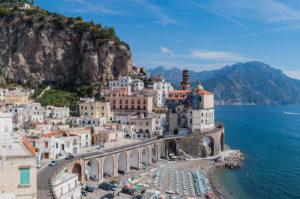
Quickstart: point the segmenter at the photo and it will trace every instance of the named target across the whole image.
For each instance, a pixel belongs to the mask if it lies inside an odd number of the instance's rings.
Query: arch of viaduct
[[[72,162],[72,163],[67,165],[67,171],[73,172],[78,174],[79,181],[84,182],[87,180],[101,181],[106,177],[114,177],[131,171],[136,170],[143,168],[143,165],[148,165],[159,161],[168,157],[170,151],[173,152],[171,144],[179,146],[177,138],[176,139],[166,141],[162,140],[157,140],[150,144],[146,144],[106,153],[80,159]]]
[[[115,177],[121,174],[127,173],[131,171],[141,169],[143,165],[148,165],[166,158],[172,153],[175,154],[180,147],[185,152],[193,156],[197,156],[198,151],[201,144],[206,137],[210,140],[209,145],[211,152],[210,156],[218,156],[222,150],[224,152],[224,124],[219,122],[218,122],[212,131],[204,132],[194,132],[193,134],[157,140],[142,144],[138,144],[133,146],[124,147],[123,149],[117,149],[112,151],[79,159],[67,165],[67,170],[78,174],[79,181],[84,182],[87,180],[101,181],[106,177]]]

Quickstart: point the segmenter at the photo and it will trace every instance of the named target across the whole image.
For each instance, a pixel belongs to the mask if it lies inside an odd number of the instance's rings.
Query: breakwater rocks
[[[218,167],[226,168],[231,169],[241,168],[242,166],[242,161],[244,158],[243,152],[242,154],[240,151],[241,150],[227,150],[223,152],[222,153],[215,161],[215,165]]]

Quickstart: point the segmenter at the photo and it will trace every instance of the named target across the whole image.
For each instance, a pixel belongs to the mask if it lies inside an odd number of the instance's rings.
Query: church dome
[[[196,90],[203,90],[203,86],[201,85],[200,81],[198,81],[198,85],[196,86]]]

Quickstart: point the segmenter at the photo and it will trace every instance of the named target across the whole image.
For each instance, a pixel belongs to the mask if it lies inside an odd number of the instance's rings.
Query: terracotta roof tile
[[[32,146],[24,137],[23,139],[23,143],[30,152],[34,155],[35,155],[36,150],[34,146]]]

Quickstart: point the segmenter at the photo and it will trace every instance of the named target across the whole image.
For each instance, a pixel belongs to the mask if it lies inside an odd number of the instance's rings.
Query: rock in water
[[[129,47],[126,43],[120,41],[116,35],[113,28],[102,28],[100,24],[96,25],[92,22],[85,22],[80,18],[70,18],[54,13],[49,12],[38,8],[25,10],[15,10],[11,8],[0,14],[0,82],[5,82],[32,83],[39,84],[43,82],[65,84],[88,84],[96,82],[105,82],[117,77],[129,75],[132,69],[132,59]]]

